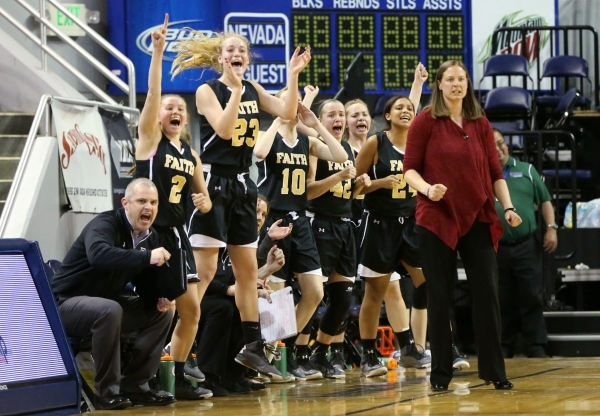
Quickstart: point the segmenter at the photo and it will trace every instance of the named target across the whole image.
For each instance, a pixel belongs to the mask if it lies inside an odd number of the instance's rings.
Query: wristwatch
[[[549,228],[557,229],[560,227],[555,223],[550,223],[552,224],[547,224],[548,229]]]

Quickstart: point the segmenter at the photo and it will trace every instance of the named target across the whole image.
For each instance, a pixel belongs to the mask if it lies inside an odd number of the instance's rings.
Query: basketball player
[[[200,115],[200,130],[204,173],[213,207],[206,215],[194,210],[191,216],[189,234],[201,279],[198,289],[200,300],[217,269],[219,247],[227,246],[238,287],[235,294],[236,304],[240,310],[245,346],[236,357],[237,362],[272,378],[281,379],[281,373],[266,360],[258,321],[257,268],[256,252],[257,242],[256,213],[257,187],[248,175],[252,159],[252,149],[257,141],[259,130],[259,109],[286,119],[293,119],[297,113],[298,75],[310,60],[310,46],[301,54],[297,47],[289,63],[288,81],[290,99],[286,102],[269,94],[257,82],[242,80],[250,62],[250,44],[245,37],[235,34],[218,34],[209,38],[198,32],[193,32],[193,37],[178,44],[180,50],[173,64],[173,76],[188,68],[210,67],[222,74],[218,79],[209,80],[198,88],[196,94],[197,111]]]
[[[288,121],[277,118],[262,136],[254,151],[258,159],[263,161],[257,163],[259,174],[258,184],[260,192],[270,200],[271,208],[267,221],[267,227],[279,220],[283,220],[281,226],[293,225],[291,236],[278,241],[278,245],[284,252],[287,264],[274,275],[283,279],[297,278],[302,295],[296,309],[298,333],[307,325],[323,296],[322,275],[317,248],[306,216],[308,163],[309,155],[336,163],[344,163],[349,155],[335,138],[331,136],[314,114],[304,104],[300,103],[298,118]],[[308,360],[310,354],[308,345],[299,345],[295,352],[298,361],[294,360],[293,345],[295,341],[294,337],[285,340],[291,367],[289,371],[298,379],[311,379],[323,377],[321,373],[311,369]],[[322,140],[298,132],[296,128],[299,119],[307,127],[316,130]],[[283,90],[278,95],[286,102],[292,98],[290,92]]]
[[[393,271],[401,272],[405,268],[410,274],[417,292],[424,290],[425,279],[420,267],[417,237],[414,231],[414,220],[416,201],[416,192],[405,183],[402,172],[402,163],[408,130],[415,115],[415,108],[411,100],[404,96],[396,96],[387,101],[384,111],[384,116],[388,124],[388,130],[378,133],[367,140],[357,158],[357,173],[369,171],[373,173],[372,186],[363,188],[365,194],[360,264],[358,272],[366,281],[365,292],[359,318],[359,324],[363,348],[363,358],[361,364],[361,376],[371,377],[384,374],[388,371],[378,360],[375,350],[375,341],[381,305],[390,284],[390,277]],[[402,349],[401,364],[421,368],[430,363],[430,359],[417,349],[407,325],[397,336]],[[415,307],[422,310],[426,307],[426,297],[421,293],[422,302],[415,302]],[[401,300],[398,287],[397,301]],[[423,81],[428,77],[424,73]],[[398,327],[400,321],[393,326]]]
[[[406,307],[400,288],[400,274],[393,272],[384,299],[387,317],[399,343],[400,349],[395,352],[393,356],[405,367],[421,367],[430,363],[429,357],[421,357],[414,353],[413,343],[424,347],[426,341],[427,319],[427,311],[423,299],[419,298],[423,291],[413,291],[413,304],[419,305],[419,309],[414,307],[409,311]],[[372,118],[366,105],[362,100],[356,99],[345,104],[347,128],[344,135],[356,155],[366,141],[371,127]],[[420,64],[415,68],[415,79],[411,93],[411,98],[418,99],[422,85],[427,75],[424,65]],[[364,194],[352,200],[353,221],[359,225],[362,218]],[[354,228],[357,241],[357,245],[360,249],[360,225]],[[405,348],[410,351],[404,352],[411,352],[401,360],[401,350]],[[388,130],[392,127],[388,125]]]
[[[179,318],[172,336],[170,352],[175,362],[175,395],[178,400],[200,399],[213,396],[211,392],[200,387],[195,388],[184,377],[184,365],[196,335],[200,313],[197,286],[199,281],[190,243],[185,230],[186,216],[186,205],[189,199],[199,211],[206,212],[211,209],[211,201],[202,172],[202,165],[198,155],[181,137],[188,120],[186,103],[181,97],[174,95],[161,96],[162,60],[169,15],[165,15],[164,25],[152,33],[153,48],[148,81],[148,94],[140,117],[138,129],[139,139],[135,154],[136,160],[136,177],[147,177],[155,183],[159,197],[159,210],[154,226],[160,236],[161,243],[168,251],[173,252],[180,248],[184,249],[187,256],[188,291],[176,300]],[[198,378],[204,377],[200,372]]]
[[[352,291],[357,269],[354,233],[354,226],[351,220],[351,203],[354,196],[359,194],[363,187],[371,184],[368,174],[364,174],[357,178],[353,152],[348,143],[342,140],[345,122],[344,105],[336,100],[326,100],[320,105],[319,118],[325,127],[342,146],[347,154],[348,160],[343,163],[333,163],[310,156],[309,161],[308,188],[309,210],[312,216],[311,225],[316,242],[323,274],[327,277],[328,305],[321,320],[317,337],[310,360],[311,367],[319,371],[327,378],[343,378],[345,365],[335,367],[326,357],[330,345],[340,330],[350,308]]]

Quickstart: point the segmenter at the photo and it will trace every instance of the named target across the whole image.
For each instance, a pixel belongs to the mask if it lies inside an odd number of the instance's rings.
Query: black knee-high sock
[[[327,353],[328,350],[330,345],[322,343],[316,340],[312,348],[314,353],[322,352]]]
[[[242,328],[244,339],[244,344],[249,344],[253,342],[258,341],[262,339],[259,322],[243,321],[242,324]]]
[[[299,357],[306,357],[310,356],[311,353],[310,348],[308,345],[298,345],[297,343],[296,348],[296,356]]]
[[[400,348],[401,349],[408,345],[414,343],[413,337],[411,332],[409,328],[407,330],[400,332],[395,333],[396,338],[398,341]]]
[[[330,346],[332,352],[337,351],[343,351],[344,342],[335,342],[335,343],[331,343]]]
[[[367,353],[376,351],[375,350],[375,339],[362,339],[361,341],[363,348],[363,355],[365,355]]]
[[[177,362],[176,360],[174,371],[176,380],[179,380],[184,378],[184,368],[185,362]]]

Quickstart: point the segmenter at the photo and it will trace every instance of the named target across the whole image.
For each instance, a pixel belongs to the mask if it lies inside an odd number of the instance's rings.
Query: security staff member
[[[536,238],[537,223],[535,209],[539,206],[546,225],[543,240],[543,248],[551,254],[557,247],[557,228],[550,194],[535,168],[529,163],[517,161],[509,155],[508,148],[504,138],[498,130],[494,130],[494,134],[499,158],[514,206],[524,222],[518,227],[510,227],[503,218],[504,210],[497,200],[496,207],[504,227],[504,233],[500,241],[497,256],[499,271],[499,297],[501,313],[503,354],[510,359],[514,353],[514,345],[520,328],[524,352],[527,357],[546,357],[547,333],[543,313],[543,286],[540,242]]]

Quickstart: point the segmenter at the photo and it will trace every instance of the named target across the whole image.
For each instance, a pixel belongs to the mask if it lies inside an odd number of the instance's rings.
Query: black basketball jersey
[[[387,137],[386,132],[378,132],[377,136],[378,160],[376,164],[369,173],[372,180],[381,179],[390,175],[395,174],[401,182],[396,188],[392,189],[381,188],[365,195],[364,204],[365,209],[379,215],[399,217],[415,216],[417,191],[410,187],[404,179],[403,168],[404,152],[396,148]]]
[[[365,194],[359,194],[351,201],[352,218],[357,221],[361,219],[363,211],[364,200]],[[352,148],[353,154],[355,161],[358,154],[358,150]],[[367,173],[370,174],[370,172]]]
[[[352,212],[351,208],[353,181],[352,179],[348,179],[339,182],[322,195],[309,201],[308,206],[308,210],[316,214],[348,218],[352,217]],[[348,161],[339,163],[318,159],[315,175],[315,179],[317,182],[341,171],[349,165],[354,166],[354,154],[348,142],[342,141],[341,144],[348,156]]]
[[[277,133],[270,151],[265,159],[257,164],[259,174],[257,185],[260,193],[266,196],[273,210],[284,211],[305,211],[307,204],[306,183],[308,172],[309,142],[308,136],[299,132],[293,146],[288,145],[281,135]]]
[[[242,81],[243,87],[237,120],[231,141],[219,137],[204,115],[200,115],[201,158],[204,165],[209,164],[227,172],[234,173],[248,172],[251,165],[253,148],[259,133],[259,95],[254,86],[249,81]],[[213,79],[206,82],[214,92],[223,109],[226,107],[231,95],[231,90],[223,83],[217,79]]]
[[[159,207],[156,219],[154,223],[154,227],[170,227],[184,225],[187,219],[186,212],[187,203],[191,196],[191,184],[196,164],[196,160],[189,145],[181,140],[182,147],[181,151],[165,136],[163,135],[153,156],[146,160],[136,160],[136,170],[135,177],[142,177],[150,179],[157,187],[159,199]]]

